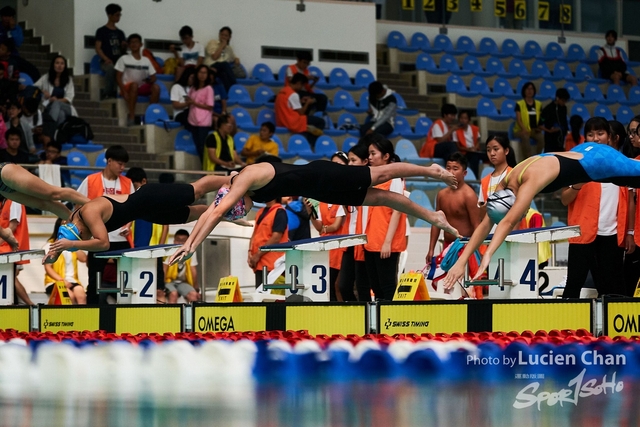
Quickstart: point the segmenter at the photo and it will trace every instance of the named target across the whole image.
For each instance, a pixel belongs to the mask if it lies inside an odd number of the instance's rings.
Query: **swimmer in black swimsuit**
[[[208,175],[191,184],[146,184],[133,194],[103,196],[92,200],[72,213],[67,224],[61,225],[57,240],[51,244],[51,249],[42,263],[53,263],[64,250],[106,251],[109,247],[108,232],[115,230],[132,221],[139,219],[158,224],[181,224],[195,220],[207,209],[206,205],[189,206],[208,192],[217,191],[222,186],[229,183],[229,177]]]
[[[278,163],[261,163],[248,166],[239,174],[232,177],[232,184],[226,195],[217,198],[216,203],[212,204],[198,221],[186,243],[168,261],[174,263],[192,254],[198,246],[223,218],[231,219],[246,215],[245,205],[248,199],[259,202],[271,200],[284,196],[304,196],[328,203],[352,206],[366,205],[371,206],[385,206],[425,220],[457,236],[458,232],[447,221],[444,213],[430,211],[414,203],[402,194],[371,188],[394,178],[421,177],[438,178],[454,188],[458,183],[453,175],[438,165],[432,165],[427,167],[401,162],[375,167],[364,167],[354,168],[327,161],[316,161],[305,165],[294,165]],[[371,134],[373,138],[380,134]]]
[[[498,224],[491,241],[484,255],[476,276],[472,280],[477,279],[488,267],[492,256],[508,235],[521,220],[528,210],[534,197],[539,193],[555,191],[562,188],[567,188],[571,191],[578,191],[583,183],[592,182],[611,183],[621,186],[640,188],[640,162],[626,157],[608,145],[595,143],[582,143],[568,152],[548,153],[526,159],[520,163],[507,175],[487,201],[487,214],[481,224],[474,232],[455,265],[449,270],[444,280],[445,288],[450,289],[463,277],[465,266],[472,254],[484,241],[495,223]],[[611,135],[609,123],[604,119],[596,117],[588,120],[585,126],[585,134],[590,142],[595,139],[592,133],[602,130]]]

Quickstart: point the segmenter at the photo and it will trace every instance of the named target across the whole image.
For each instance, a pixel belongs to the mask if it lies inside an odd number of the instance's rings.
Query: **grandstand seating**
[[[170,119],[169,115],[163,106],[159,104],[151,104],[146,108],[144,119],[144,123],[148,124],[152,124],[159,127],[166,129],[175,129],[183,126],[179,123]]]
[[[329,159],[338,151],[336,143],[329,136],[323,135],[316,140],[315,147],[315,154]]]
[[[305,137],[301,135],[294,135],[289,138],[287,146],[289,154],[293,154],[307,160],[316,160],[321,158],[324,156],[321,154],[317,154],[313,152],[309,143]]]
[[[234,147],[237,152],[241,152],[245,145],[249,137],[249,134],[244,132],[237,132],[234,136]]]
[[[410,141],[406,139],[401,139],[396,143],[395,151],[402,161],[406,161],[412,163],[423,165],[431,164],[432,163],[431,159],[419,157],[418,153],[414,144]]]
[[[196,147],[191,132],[184,129],[179,131],[175,138],[174,147],[176,151],[182,151],[193,155],[197,155]]]
[[[85,167],[92,166],[87,157],[82,152],[75,150],[71,150],[67,155],[67,161],[69,166],[74,167]],[[71,175],[83,179],[87,177],[92,171],[87,170],[77,169],[71,169]]]

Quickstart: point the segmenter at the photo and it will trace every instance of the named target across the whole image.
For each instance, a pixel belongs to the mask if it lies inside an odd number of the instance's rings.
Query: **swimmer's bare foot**
[[[455,189],[457,188],[457,180],[454,175],[445,169],[441,165],[434,164],[430,166],[433,168],[437,175],[439,179],[448,185]]]
[[[44,264],[51,264],[55,263],[61,254],[60,252],[51,251],[50,250],[45,257],[42,262]]]
[[[453,235],[457,238],[460,237],[459,231],[449,224],[443,211],[440,210],[433,213],[436,215],[432,224],[445,231]]]

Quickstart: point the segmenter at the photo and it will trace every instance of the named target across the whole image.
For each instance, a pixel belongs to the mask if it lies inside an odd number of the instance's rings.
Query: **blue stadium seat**
[[[310,75],[315,76],[319,78],[314,87],[316,88],[328,90],[335,89],[337,85],[328,83],[326,78],[322,71],[318,67],[314,66],[309,66],[308,70],[309,70]]]
[[[534,40],[529,40],[525,43],[521,57],[521,58],[525,59],[536,58],[543,58],[544,54],[542,50],[540,45]]]
[[[439,68],[430,54],[426,53],[420,53],[416,59],[416,70],[423,70],[431,74],[440,75],[448,73],[448,70],[442,69]]]
[[[521,56],[521,53],[519,45],[512,39],[508,38],[503,41],[501,48],[501,52],[507,56],[510,56],[517,57]]]
[[[515,106],[516,104],[514,100],[510,99],[504,99],[501,105],[500,112],[501,116],[516,120],[515,119],[516,117],[515,110]]]
[[[432,211],[434,209],[430,200],[425,192],[421,190],[412,190],[409,196],[410,200],[420,206]]]
[[[163,104],[171,104],[170,94],[168,89],[166,85],[160,82],[161,83],[157,83],[159,88],[159,102]],[[170,76],[172,80],[172,82],[174,77],[173,75]]]
[[[390,48],[397,48],[407,52],[414,52],[418,50],[418,47],[409,46],[406,39],[404,35],[398,31],[392,31],[388,34],[387,41],[387,46]]]
[[[601,102],[605,101],[604,96],[600,88],[597,84],[592,83],[588,83],[585,88],[583,96],[583,102],[587,103],[594,102]]]
[[[545,79],[540,85],[536,97],[536,99],[543,101],[555,99],[556,87],[554,83]]]
[[[494,74],[504,78],[512,78],[516,77],[516,74],[506,71],[502,62],[498,57],[492,57],[488,59],[485,67],[485,71],[494,75]]]
[[[620,105],[616,113],[616,120],[626,125],[627,124],[632,120],[635,115],[631,109],[628,106],[624,105]]]
[[[493,94],[488,84],[484,78],[479,76],[472,77],[469,87],[469,93],[472,94],[479,95],[491,98],[497,98],[503,95],[497,94],[498,95]]]
[[[586,55],[584,49],[579,45],[574,43],[574,44],[569,45],[565,59],[566,62],[571,62],[582,61],[586,60]]]
[[[79,151],[75,150],[71,150],[67,155],[68,166],[73,167],[87,167],[92,166],[89,161],[85,154]],[[86,170],[75,169],[71,169],[71,174],[80,178],[84,178],[93,172],[92,171]]]
[[[580,90],[576,84],[572,82],[566,82],[564,86],[565,89],[569,92],[571,100],[577,102],[582,102],[583,100],[583,96]]]
[[[394,96],[396,97],[397,103],[397,108],[398,106],[397,112],[398,114],[406,116],[411,116],[415,115],[419,113],[418,110],[410,109],[408,107],[404,99],[398,92],[394,92]]]
[[[588,80],[590,83],[594,83],[598,84],[608,82],[604,79],[596,78],[594,75],[592,70],[590,66],[584,63],[581,63],[576,66],[575,76],[578,81],[584,81]]]
[[[101,67],[101,63],[99,55],[95,54],[92,58],[90,62],[90,74],[95,74],[103,76],[105,74]]]
[[[356,90],[360,87],[355,86],[351,81],[346,71],[343,68],[337,67],[333,69],[332,68],[329,78],[330,83],[334,84],[343,89],[352,90]]]
[[[346,112],[341,114],[338,118],[338,122],[337,125],[338,129],[342,128],[343,129],[350,129],[346,132],[355,136],[359,136],[360,134],[358,128],[359,128],[359,124],[355,116],[351,113]]]
[[[536,59],[532,65],[530,74],[531,78],[542,78],[546,79],[551,77],[551,73],[547,65],[547,63],[540,59]]]
[[[416,48],[424,52],[428,52],[432,51],[431,45],[426,35],[420,32],[415,32],[411,38],[410,45],[412,48]]]
[[[395,152],[401,160],[415,164],[422,165],[426,165],[431,163],[431,159],[420,157],[414,144],[410,141],[406,139],[401,139],[396,143]]]
[[[612,113],[608,106],[603,104],[597,104],[594,110],[594,116],[597,117],[603,117],[607,120],[614,120],[613,114]]]
[[[493,88],[493,93],[496,95],[500,95],[506,97],[510,99],[521,99],[520,93],[516,94],[507,79],[500,77],[495,80]]]
[[[426,117],[419,117],[416,122],[415,127],[415,134],[419,136],[426,136],[428,133],[433,123],[433,122],[430,118]]]
[[[97,155],[94,166],[103,168],[106,167],[107,163],[107,160],[105,154],[106,154],[106,150],[102,152]]]
[[[417,136],[412,130],[410,125],[406,118],[398,115],[395,119],[394,126],[394,130],[393,134],[399,135],[405,138],[416,138]]]
[[[239,128],[251,127],[255,126],[252,119],[251,116],[247,110],[241,107],[235,107],[231,112],[235,119],[236,119],[236,123]]]
[[[104,150],[104,146],[100,144],[97,144],[90,143],[86,144],[77,144],[75,145],[75,149],[81,152],[86,155],[89,154],[95,153]]]
[[[470,55],[477,55],[477,50],[475,44],[471,38],[467,36],[460,36],[456,43],[456,50],[459,52]]]
[[[34,83],[32,79],[28,74],[22,72],[20,73],[19,74],[19,78],[18,80],[19,84],[26,86],[33,86]]]
[[[317,154],[312,151],[308,141],[304,136],[300,135],[292,135],[288,141],[288,153],[296,155],[307,160],[317,160],[323,157],[321,155]]]
[[[504,58],[510,55],[505,53],[500,52],[498,46],[493,38],[487,37],[481,38],[478,48],[478,55],[490,55],[499,58]]]
[[[466,70],[461,70],[457,61],[453,55],[447,53],[441,56],[439,67],[442,70],[446,70],[454,74],[458,75],[463,76],[471,74],[471,72]]]
[[[274,74],[269,66],[263,63],[259,63],[254,66],[252,73],[252,78],[259,80],[260,82],[269,86],[281,86],[284,82],[279,82],[274,78]]]
[[[579,103],[575,103],[572,107],[570,112],[570,116],[577,115],[583,118],[584,121],[586,122],[591,116],[587,109],[584,105]]]
[[[163,106],[159,104],[150,104],[147,108],[145,112],[144,121],[145,124],[152,125],[167,129],[174,129],[183,126],[178,122],[171,120],[167,112]]]
[[[470,94],[466,86],[461,78],[452,74],[447,80],[446,85],[446,93],[454,93],[466,97],[475,97],[475,94]]]
[[[271,122],[275,125],[276,123],[275,114],[273,110],[269,109],[263,109],[258,112],[258,114],[256,120],[256,126],[261,127],[263,123],[267,122]]]
[[[526,78],[531,78],[524,63],[521,59],[517,58],[513,58],[508,65],[508,69],[509,73],[516,74],[514,75]]]
[[[561,61],[557,61],[554,66],[553,70],[553,74],[551,77],[547,77],[547,79],[554,81],[564,80],[569,81],[574,81],[574,76],[567,64],[567,63]]]
[[[564,59],[564,53],[561,46],[555,42],[549,42],[546,47],[545,52],[543,59],[547,61],[556,61]]]
[[[289,64],[285,64],[281,66],[278,73],[278,78],[277,80],[283,84],[285,84],[284,83],[286,79],[287,69],[289,68]]]
[[[263,105],[267,105],[272,106],[274,101],[270,101],[275,95],[272,89],[266,86],[262,85],[257,88],[254,95],[254,100],[256,104]]]
[[[336,137],[344,136],[346,133],[344,129],[336,129],[336,128],[332,120],[330,115],[322,115],[322,112],[317,112],[313,115],[323,118],[325,121],[325,127],[323,130],[325,135],[329,136]]]
[[[364,109],[366,111],[368,110],[369,102],[369,96],[368,91],[363,91],[360,96],[358,104],[360,109]]]
[[[274,134],[271,139],[275,142],[276,142],[279,148],[278,157],[279,157],[284,160],[290,159],[295,157],[297,155],[287,152],[287,151],[284,147],[282,143],[282,142],[278,136]]]
[[[467,168],[467,173],[465,177],[465,181],[478,181],[478,179],[475,174],[471,168]]]
[[[480,179],[482,179],[486,177],[488,175],[492,173],[495,169],[492,167],[487,167],[485,166],[482,170]]]
[[[238,104],[245,108],[259,108],[262,104],[257,102],[253,102],[249,93],[247,89],[243,86],[236,84],[229,88],[227,101],[228,105],[233,105]]]
[[[503,121],[501,120],[506,120],[509,118],[502,117],[499,113],[494,103],[491,99],[482,97],[478,101],[477,106],[476,111],[477,109],[477,115],[481,117],[488,117],[494,120]]]
[[[249,134],[245,132],[238,132],[233,136],[234,142],[234,147],[237,152],[240,153],[243,149],[246,143],[249,138]]]
[[[198,155],[194,141],[191,133],[187,130],[183,129],[178,132],[175,138],[174,147],[175,151],[183,151],[194,155]]]
[[[338,111],[342,109],[351,108],[355,108],[356,106],[355,100],[351,94],[345,90],[340,90],[335,93],[333,100],[332,107],[326,109],[329,111]]]
[[[628,95],[628,99],[622,103],[625,105],[636,106],[634,105],[640,104],[640,86],[634,86],[630,88]]]
[[[606,101],[600,102],[607,105],[611,105],[619,103],[621,104],[625,102],[626,98],[623,89],[618,85],[610,84],[607,90]]]
[[[477,76],[482,76],[486,77],[494,75],[496,73],[485,71],[479,61],[475,56],[467,55],[463,61],[462,70],[468,71],[472,74],[474,74]]]
[[[295,165],[304,165],[309,163],[309,161],[305,159],[301,158],[297,158],[293,163]]]
[[[355,79],[355,85],[358,87],[367,89],[370,83],[375,82],[375,78],[371,72],[367,69],[359,69],[356,74]]]
[[[455,55],[459,55],[465,52],[455,49],[451,40],[447,35],[443,34],[439,34],[434,38],[433,45],[433,49],[450,54]]]
[[[244,72],[247,77],[248,78],[236,78],[236,83],[239,84],[246,86],[251,86],[256,85],[260,83],[260,81],[256,79],[250,78],[245,66],[241,63],[239,65]]]
[[[337,146],[333,139],[326,135],[322,135],[316,140],[315,147],[315,154],[329,159],[338,151]]]
[[[348,153],[349,150],[353,147],[358,144],[359,139],[352,136],[348,136],[343,142],[342,149],[343,151]]]

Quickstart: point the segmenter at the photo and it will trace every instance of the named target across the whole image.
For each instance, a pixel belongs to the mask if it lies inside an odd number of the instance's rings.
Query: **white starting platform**
[[[116,259],[117,267],[117,288],[98,288],[97,293],[113,293],[118,295],[117,300],[118,304],[155,304],[157,295],[157,263],[156,259],[173,255],[182,245],[173,244],[160,245],[134,248],[96,253],[95,258],[101,258]]]
[[[282,285],[265,284],[267,275],[263,273],[263,289],[285,289],[285,297],[289,298],[293,295],[299,295],[303,300],[320,301],[329,301],[329,250],[344,248],[364,244],[368,241],[365,234],[357,235],[336,235],[300,240],[260,247],[261,251],[285,252],[285,276],[289,282]]]
[[[504,242],[493,255],[488,270],[489,280],[472,282],[476,284],[489,284],[489,299],[530,299],[539,298],[538,289],[538,244],[544,242],[557,243],[580,235],[580,226],[561,226],[559,227],[551,227],[513,231],[506,237]],[[485,243],[490,243],[492,235],[486,238]]]
[[[15,263],[35,259],[42,259],[44,256],[44,250],[26,250],[24,251],[20,251],[4,253],[0,254],[0,305],[14,305],[14,296],[15,274],[14,276]]]

